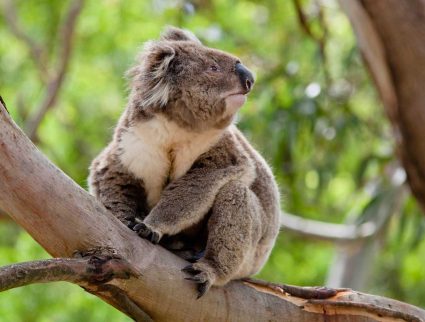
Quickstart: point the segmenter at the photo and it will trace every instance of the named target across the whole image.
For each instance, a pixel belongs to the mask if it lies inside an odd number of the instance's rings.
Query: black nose
[[[248,92],[251,90],[254,83],[254,79],[252,74],[245,66],[238,62],[235,67],[235,70],[237,74],[244,89]]]

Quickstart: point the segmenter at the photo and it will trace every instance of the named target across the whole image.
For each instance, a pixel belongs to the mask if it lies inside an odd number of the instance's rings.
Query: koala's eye
[[[209,69],[214,72],[220,71],[219,70],[219,68],[215,65],[211,65]]]

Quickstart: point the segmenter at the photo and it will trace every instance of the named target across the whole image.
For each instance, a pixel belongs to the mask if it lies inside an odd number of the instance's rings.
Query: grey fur
[[[176,28],[168,28],[159,41],[151,41],[145,47],[136,65],[129,73],[131,79],[131,92],[128,105],[119,122],[112,141],[92,163],[89,178],[90,191],[111,212],[141,235],[179,254],[185,254],[190,250],[203,257],[184,269],[191,276],[187,278],[198,283],[199,295],[204,294],[211,285],[223,285],[230,280],[249,276],[258,272],[266,261],[274,244],[279,228],[279,214],[280,210],[278,189],[269,166],[253,148],[232,122],[235,111],[229,98],[231,94],[238,93],[247,94],[250,89],[235,72],[235,66],[239,61],[236,57],[220,51],[206,47],[192,34]],[[162,138],[156,140],[156,135],[145,139],[149,127]],[[144,172],[143,165],[152,166],[153,170]],[[161,160],[156,160],[154,155],[160,155]],[[174,131],[164,135],[163,131]]]

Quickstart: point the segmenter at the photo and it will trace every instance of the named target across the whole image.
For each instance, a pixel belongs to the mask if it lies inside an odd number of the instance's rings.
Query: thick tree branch
[[[92,256],[84,258],[58,258],[21,263],[0,267],[0,292],[10,289],[36,283],[42,283],[60,281],[65,281],[77,284],[100,284],[108,282],[114,278],[127,279],[131,277],[137,277],[139,274],[124,260],[107,256]]]
[[[377,1],[373,0],[340,0],[340,4],[349,17],[357,37],[360,50],[381,97],[387,114],[391,122],[397,146],[397,151],[408,176],[408,181],[413,193],[425,212],[425,126],[425,111],[424,107],[425,97],[425,92],[422,85],[425,81],[425,18],[425,0],[400,1],[396,0]]]
[[[95,288],[96,290],[95,292],[92,290],[86,288],[86,291],[95,295],[103,297],[107,302],[118,309],[138,322],[153,322],[152,318],[146,313],[133,301],[128,296],[125,291],[114,285],[108,284],[101,284]]]
[[[59,258],[21,263],[0,267],[0,292],[10,289],[36,283],[43,283],[61,281],[69,282],[83,286],[83,287],[88,285],[95,286],[100,290],[110,293],[115,302],[114,304],[123,310],[137,321],[152,321],[149,316],[127,297],[125,293],[116,286],[105,284],[115,278],[122,279],[128,279],[132,277],[136,277],[140,275],[124,260],[105,255],[94,255],[84,258]]]
[[[4,211],[0,209],[0,221],[10,221],[11,219]]]
[[[214,287],[202,298],[196,301],[196,293],[194,285],[185,279],[181,270],[187,263],[159,246],[155,246],[142,239],[123,225],[82,189],[45,158],[14,123],[0,104],[0,208],[4,209],[16,222],[24,228],[51,254],[56,257],[72,257],[73,252],[94,249],[108,249],[128,261],[142,275],[129,281],[117,279],[111,281],[109,285],[114,285],[134,303],[145,311],[156,321],[312,321],[328,317],[335,321],[384,321],[387,316],[401,312],[416,318],[425,320],[425,311],[415,307],[392,300],[350,291],[339,292],[334,296],[319,303],[278,292],[272,287],[246,282],[234,281],[223,287]],[[116,295],[113,291],[89,285],[87,289],[116,307]],[[380,309],[388,308],[391,312],[382,317]],[[331,310],[326,310],[326,305],[332,306]],[[347,310],[348,303],[353,303]],[[361,309],[354,307],[362,305]]]

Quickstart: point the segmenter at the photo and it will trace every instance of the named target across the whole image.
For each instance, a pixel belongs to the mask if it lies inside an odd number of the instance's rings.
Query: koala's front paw
[[[197,287],[198,292],[197,299],[203,296],[209,289],[215,280],[215,274],[211,266],[204,262],[196,262],[198,263],[191,264],[183,268],[182,271],[192,276],[188,277],[184,279],[192,281],[198,284]]]
[[[137,224],[141,223],[141,219],[138,218],[133,215],[130,215],[126,216],[121,220],[128,228],[133,229]]]
[[[162,235],[160,232],[156,231],[152,228],[147,226],[146,224],[142,222],[135,225],[132,229],[137,232],[137,234],[143,238],[150,240],[153,244],[155,244],[159,243],[160,239],[161,239]]]

